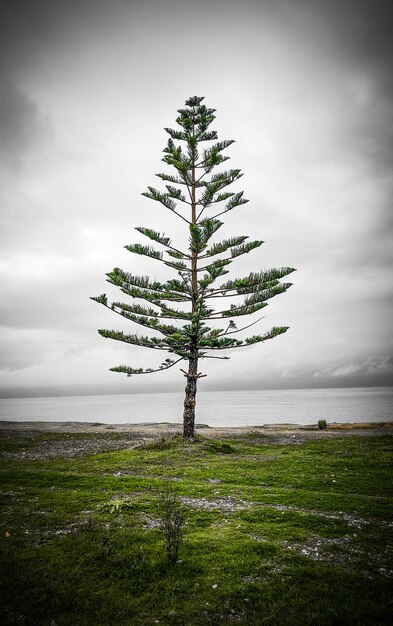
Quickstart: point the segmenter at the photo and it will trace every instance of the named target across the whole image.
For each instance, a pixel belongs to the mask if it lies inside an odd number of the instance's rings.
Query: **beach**
[[[29,459],[37,459],[58,457],[69,458],[108,451],[136,448],[152,441],[171,437],[182,433],[182,425],[178,423],[164,423],[114,424],[83,422],[28,422],[0,421],[0,435],[2,439],[19,438],[20,447],[18,451],[3,453],[12,458]],[[329,440],[352,436],[380,436],[392,433],[393,422],[384,423],[361,423],[356,424],[340,423],[329,424],[328,429],[320,430],[317,425],[282,424],[244,427],[210,427],[204,424],[197,424],[195,434],[212,439],[234,439],[252,435],[268,444],[280,444],[297,445],[314,440]],[[37,441],[37,434],[48,435],[41,441]]]

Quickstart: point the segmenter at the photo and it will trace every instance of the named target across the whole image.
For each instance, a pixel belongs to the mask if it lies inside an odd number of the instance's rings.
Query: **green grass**
[[[301,445],[274,445],[261,436],[245,436],[221,441],[199,438],[194,444],[184,443],[180,438],[162,439],[135,449],[107,452],[76,458],[23,458],[16,453],[60,441],[71,442],[81,436],[42,433],[22,439],[11,435],[1,438],[4,454],[1,463],[1,506],[0,619],[3,624],[76,625],[147,625],[154,624],[203,625],[211,624],[270,625],[387,624],[392,622],[390,589],[393,574],[392,513],[391,437],[345,437],[341,439],[312,441]],[[158,527],[160,493],[170,485],[185,502],[187,525],[179,562],[172,568],[166,565],[164,535]]]

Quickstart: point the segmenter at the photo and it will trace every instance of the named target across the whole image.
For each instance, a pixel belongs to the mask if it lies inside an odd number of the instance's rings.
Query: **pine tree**
[[[249,241],[248,236],[238,235],[213,244],[212,238],[223,224],[219,217],[248,202],[241,192],[227,191],[228,187],[243,175],[239,169],[215,169],[230,158],[222,153],[234,142],[230,140],[218,141],[217,132],[209,128],[215,118],[215,109],[207,108],[202,102],[205,98],[196,96],[188,99],[184,108],[178,110],[177,129],[166,128],[169,137],[162,161],[174,169],[174,174],[162,173],[156,175],[165,183],[166,192],[150,187],[142,195],[159,203],[187,224],[189,235],[189,248],[181,251],[168,236],[150,228],[140,227],[135,229],[160,248],[137,243],[125,246],[129,252],[151,258],[174,270],[177,274],[175,278],[162,282],[153,281],[148,277],[135,275],[117,268],[107,274],[107,280],[133,299],[131,303],[115,302],[109,304],[105,293],[92,299],[134,323],[156,331],[158,335],[127,334],[114,330],[98,330],[101,336],[130,344],[170,353],[175,358],[167,358],[157,368],[135,368],[124,365],[113,367],[111,371],[124,373],[128,376],[151,373],[171,368],[183,360],[189,363],[187,370],[181,370],[186,378],[183,429],[184,438],[194,437],[197,380],[205,375],[197,371],[199,359],[215,358],[228,359],[228,356],[216,356],[219,352],[243,347],[266,341],[284,333],[288,327],[274,327],[269,331],[242,339],[233,336],[261,320],[237,328],[233,318],[251,315],[263,309],[271,298],[286,291],[292,284],[279,281],[292,272],[294,268],[286,267],[252,272],[244,277],[221,281],[234,259],[259,247],[264,241]],[[225,306],[225,297],[243,296],[242,300]]]

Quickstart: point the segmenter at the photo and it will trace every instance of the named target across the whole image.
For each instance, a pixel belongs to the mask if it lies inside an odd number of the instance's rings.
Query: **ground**
[[[0,427],[0,507],[2,523],[0,542],[0,622],[6,624],[38,624],[42,626],[81,626],[220,625],[236,623],[242,626],[273,625],[387,625],[393,621],[390,591],[393,579],[392,448],[391,424],[329,425],[328,429],[282,425],[271,427],[222,429],[199,426],[195,442],[182,442],[180,424],[118,425],[79,423],[2,423]],[[177,564],[170,567],[166,561],[162,500],[169,489],[185,517],[184,536]]]
[[[5,422],[0,422],[0,435],[4,438],[17,436],[21,445],[17,452],[5,453],[8,458],[47,458],[59,456],[69,458],[82,454],[96,453],[103,451],[126,449],[141,445],[159,438],[177,435],[182,432],[181,424],[158,423],[144,424],[114,424],[83,422]],[[393,422],[380,423],[351,424],[341,423],[332,424],[324,431],[315,426],[301,426],[294,424],[283,424],[248,427],[209,427],[205,425],[197,425],[196,430],[198,435],[216,439],[236,438],[252,434],[266,436],[271,443],[284,444],[298,444],[317,439],[327,440],[351,436],[380,436],[393,431]],[[49,433],[58,435],[52,440],[36,441],[34,446],[30,446],[37,433]],[[81,434],[81,438],[72,437]]]

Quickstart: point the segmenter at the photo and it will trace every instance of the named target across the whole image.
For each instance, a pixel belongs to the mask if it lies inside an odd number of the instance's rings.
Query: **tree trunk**
[[[195,435],[195,407],[196,403],[197,381],[198,354],[197,350],[192,350],[190,354],[188,374],[186,374],[187,381],[185,389],[184,411],[183,416],[183,435],[184,439],[192,439]]]
[[[187,381],[185,389],[185,394],[183,420],[183,435],[184,439],[192,439],[195,435],[195,411],[197,386],[198,350],[196,346],[197,338],[195,337],[192,341],[189,354],[189,369],[186,375]],[[191,257],[191,284],[192,306],[192,311],[193,317],[197,310],[198,290],[197,267],[198,253],[193,251]],[[193,159],[191,175],[191,223],[196,225],[196,192],[195,169],[195,163]]]

